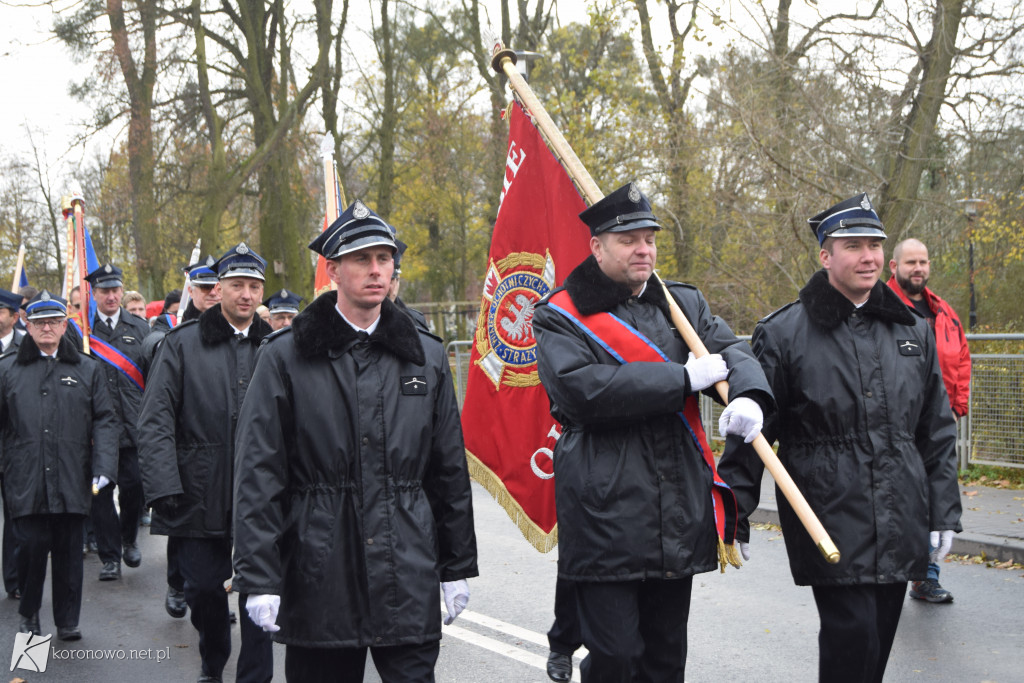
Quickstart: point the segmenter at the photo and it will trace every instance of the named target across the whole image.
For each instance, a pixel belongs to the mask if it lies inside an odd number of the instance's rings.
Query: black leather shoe
[[[207,674],[203,674],[197,679],[197,683],[222,683],[222,678],[213,676]]]
[[[187,612],[187,604],[184,593],[168,586],[165,602],[165,608],[168,614],[174,618],[183,618]]]
[[[19,628],[19,632],[24,633],[31,633],[37,635],[41,635],[41,630],[38,612],[30,617],[21,617]]]
[[[99,550],[97,542],[94,539],[90,539],[86,545],[87,551],[98,555]]]
[[[123,547],[123,558],[124,562],[128,567],[133,568],[139,567],[141,563],[141,553],[136,543],[132,542],[133,543],[125,543]]]
[[[121,570],[120,563],[114,562],[105,562],[99,574],[99,581],[113,581],[121,579]]]
[[[80,629],[76,626],[70,626],[68,627],[58,627],[58,638],[63,641],[76,641],[81,639],[82,635]]]
[[[15,600],[19,600],[21,597],[21,593],[20,589],[16,588],[14,590],[7,592],[8,599]]]
[[[235,624],[238,620],[236,612],[232,611],[229,611],[229,621],[231,624]]]
[[[571,680],[573,668],[571,656],[552,651],[549,655],[546,668],[549,678],[557,683],[566,683]]]

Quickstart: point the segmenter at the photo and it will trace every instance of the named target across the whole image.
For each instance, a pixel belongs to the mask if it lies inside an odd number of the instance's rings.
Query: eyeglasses
[[[34,326],[42,328],[49,328],[51,327],[56,328],[65,322],[65,319],[61,318],[50,318],[48,319],[28,320]]]

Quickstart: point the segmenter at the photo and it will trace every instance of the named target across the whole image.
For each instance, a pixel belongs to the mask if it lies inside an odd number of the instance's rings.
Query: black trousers
[[[44,514],[21,517],[14,520],[21,545],[19,556],[19,574],[24,585],[18,613],[28,618],[37,613],[41,607],[48,555],[51,561],[51,590],[54,624],[59,627],[78,626],[82,598],[83,560],[81,549],[84,516],[69,514]]]
[[[813,592],[821,623],[819,634],[819,681],[841,683],[870,683],[882,681],[898,625],[906,590],[906,583],[841,586],[813,586]]]
[[[236,671],[236,683],[268,683],[272,681],[274,672],[273,661],[272,638],[270,633],[266,632],[249,618],[246,607],[248,595],[243,593],[239,593],[238,602],[238,621],[241,632],[241,642]]]
[[[577,604],[576,589],[574,582],[559,578],[556,583],[554,611],[555,619],[547,635],[549,643],[549,649],[555,653],[572,656],[582,644]]]
[[[98,547],[100,560],[104,562],[121,562],[122,543],[134,543],[137,539],[139,520],[144,502],[138,455],[136,447],[123,447],[119,449],[117,486],[120,511],[120,519],[113,501],[114,483],[109,484],[92,498],[91,517]]]
[[[619,582],[579,582],[575,583],[582,636],[589,653],[580,666],[583,683],[626,682],[684,682],[687,647],[687,625],[693,577],[675,580],[651,580]]]
[[[232,575],[230,539],[171,537],[176,540],[178,565],[183,579],[183,589],[193,625],[199,633],[199,647],[203,673],[218,677],[222,675],[231,651],[231,638],[228,599],[224,584]],[[237,664],[236,674],[238,682],[270,681],[273,676],[272,643],[270,636],[248,618],[242,596],[240,600],[241,647]]]
[[[19,546],[16,527],[11,518],[9,509],[6,502],[6,495],[2,488],[3,482],[3,476],[0,472],[0,499],[2,499],[3,524],[2,531],[2,557],[1,564],[5,591],[9,594],[22,589],[18,573],[18,566]]]
[[[184,578],[181,572],[178,559],[179,553],[179,537],[168,536],[166,551],[167,565],[167,580],[168,586],[178,591],[184,591]]]
[[[334,683],[338,681],[363,681],[366,655],[368,648],[382,683],[434,683],[434,669],[439,652],[439,639],[425,643],[386,647],[360,648],[308,648],[290,645],[286,646],[285,672],[287,681],[298,683]]]

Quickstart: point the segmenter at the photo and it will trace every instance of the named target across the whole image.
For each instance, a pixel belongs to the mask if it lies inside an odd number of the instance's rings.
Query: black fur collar
[[[343,320],[336,310],[337,292],[331,291],[321,295],[295,317],[291,326],[298,352],[305,358],[314,358],[326,356],[331,352],[341,351],[357,339],[355,330]],[[425,364],[425,356],[419,335],[411,319],[386,298],[382,303],[380,324],[370,337],[370,343],[382,346],[404,360],[419,365]]]
[[[211,345],[217,344],[231,339],[236,332],[221,312],[221,304],[217,303],[199,316],[200,335],[204,344]],[[270,327],[259,315],[255,315],[247,336],[253,343],[258,345],[264,337],[273,332]]]
[[[25,365],[43,359],[40,350],[30,335],[25,334],[17,351],[16,364]],[[74,342],[65,334],[59,341],[57,355],[59,360],[73,364],[81,363],[80,353]]]
[[[608,311],[631,298],[633,293],[628,286],[611,280],[600,268],[595,258],[592,254],[573,270],[564,282],[564,287],[578,310],[584,315]],[[660,282],[653,274],[639,299],[656,305],[668,315],[668,306]]]
[[[822,327],[829,329],[835,329],[855,311],[855,305],[829,283],[827,271],[823,269],[815,273],[800,292],[799,297],[812,320]],[[892,290],[880,281],[873,286],[868,300],[860,310],[866,315],[875,317],[887,322],[911,326],[915,324],[915,316]]]
[[[184,322],[195,319],[198,319],[201,313],[196,307],[193,299],[190,299],[180,322]]]

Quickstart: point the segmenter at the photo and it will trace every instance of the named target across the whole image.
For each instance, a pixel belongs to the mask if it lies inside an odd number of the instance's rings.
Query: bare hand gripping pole
[[[516,53],[495,40],[492,55],[492,68],[509,79],[510,86],[532,116],[548,147],[564,166],[568,174],[589,205],[601,200],[603,194],[569,144],[561,134],[537,97],[515,66]],[[833,565],[839,561],[840,553],[821,523],[763,435],[759,434],[753,442],[753,447],[826,560]],[[708,351],[659,276],[655,274],[664,291],[670,310],[672,320],[690,350],[697,358],[707,355]],[[724,403],[728,403],[729,388],[727,381],[719,381],[715,386]]]

